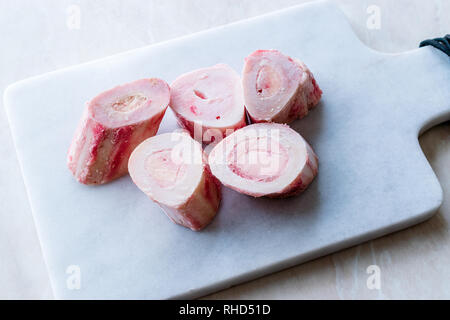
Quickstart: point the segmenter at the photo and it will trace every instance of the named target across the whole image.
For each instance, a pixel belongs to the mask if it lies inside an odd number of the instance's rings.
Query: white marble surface
[[[51,1],[23,1],[8,2],[4,0],[0,2],[0,36],[3,48],[0,52],[0,90],[10,83],[23,78],[178,36],[302,2],[298,1]],[[450,129],[448,123],[434,128],[422,136],[421,144],[443,187],[445,200],[440,212],[429,221],[413,228],[332,255],[216,294],[210,297],[220,298],[449,298],[449,233],[447,222],[450,217],[450,174],[448,166],[450,158]],[[0,200],[0,298],[50,298],[51,294],[45,269],[7,125],[2,107],[0,114],[1,169]],[[443,14],[450,9],[450,1],[348,1],[337,1],[349,18],[358,36],[368,45],[375,49],[390,52],[397,52],[415,48],[421,39],[447,34],[450,28],[449,16]],[[380,265],[382,273],[382,290],[369,290],[366,285],[366,267],[372,264]],[[368,15],[366,11],[371,4],[378,5],[381,15],[380,29],[368,29],[366,25]],[[80,28],[68,28],[67,21],[79,7],[81,15]]]

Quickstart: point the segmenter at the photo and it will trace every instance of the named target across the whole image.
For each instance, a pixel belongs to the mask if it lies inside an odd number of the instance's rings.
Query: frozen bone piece
[[[224,185],[239,192],[256,197],[266,196],[271,197],[285,197],[297,194],[304,191],[318,173],[318,159],[311,147],[301,136],[287,125],[271,123],[260,123],[247,126],[230,135],[215,146],[209,155],[208,161],[213,175]]]
[[[129,170],[131,178],[138,187],[142,191],[160,206],[172,221],[195,231],[201,230],[213,220],[218,210],[221,198],[221,185],[211,173],[204,153],[200,144],[191,138],[187,132],[174,132],[155,136],[144,141],[133,151],[129,161]]]
[[[78,181],[84,184],[103,184],[122,176],[128,172],[128,160],[131,153],[140,142],[156,134],[169,102],[170,94],[168,84],[162,80],[153,78],[154,79],[142,79],[113,88],[100,94],[86,104],[84,113],[77,129],[68,153],[68,167]]]
[[[190,132],[191,136],[200,142],[210,143],[219,141],[228,134],[246,125],[245,111],[241,80],[238,74],[230,67],[224,64],[218,64],[211,67],[195,70],[180,76],[171,84],[171,100],[170,105],[176,116],[179,124]]]
[[[320,99],[322,92],[315,80],[313,75],[304,63],[289,57],[276,50],[257,50],[248,56],[245,61],[242,78],[245,103],[248,113],[253,123],[265,122],[289,123],[298,118],[302,118],[307,115],[309,110],[316,106]]]

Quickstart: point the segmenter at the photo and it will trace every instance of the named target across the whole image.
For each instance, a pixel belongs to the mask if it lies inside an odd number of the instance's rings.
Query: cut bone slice
[[[201,230],[212,221],[218,209],[221,197],[220,184],[211,173],[201,146],[198,142],[192,139],[187,132],[174,132],[155,136],[144,141],[133,151],[129,161],[129,170],[131,178],[140,189],[160,206],[172,221],[195,231]]]
[[[214,147],[209,156],[209,163],[212,173],[225,185],[239,192],[256,197],[264,196],[275,197],[284,197],[296,194],[306,189],[318,172],[318,159],[311,147],[298,133],[286,125],[271,123],[261,123],[247,126],[237,131],[223,140]]]
[[[198,141],[207,143],[215,141],[219,141],[225,136],[246,125],[245,110],[240,77],[232,68],[224,64],[219,64],[212,67],[196,70],[182,75],[175,80],[171,86],[171,99],[170,106],[173,110],[181,126],[189,131],[191,135]]]
[[[257,50],[251,54],[245,59],[245,63],[243,71],[243,85],[245,104],[250,117],[253,122],[266,122],[289,123],[298,118],[302,118],[307,115],[309,110],[317,105],[320,99],[322,92],[316,82],[310,70],[301,62],[284,55],[280,52],[276,50]]]
[[[124,175],[129,171],[127,166],[129,157],[134,148],[145,139],[155,135],[167,108],[170,98],[169,86],[161,79],[142,79],[134,82],[119,86],[102,93],[87,103],[84,113],[76,132],[68,153],[68,167],[78,181],[84,184],[103,184]]]

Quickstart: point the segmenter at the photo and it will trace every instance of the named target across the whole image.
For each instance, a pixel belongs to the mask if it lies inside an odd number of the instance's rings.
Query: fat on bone
[[[89,185],[95,185],[107,183],[128,173],[128,160],[131,153],[137,145],[147,138],[154,136],[157,132],[170,100],[169,86],[162,80],[153,78],[139,80],[116,87],[100,94],[87,103],[83,114],[68,152],[67,160],[69,169],[77,180],[81,183]]]
[[[311,109],[317,105],[321,97],[322,93],[312,73],[304,63],[298,60],[289,57],[276,50],[257,50],[248,56],[245,60],[243,71],[243,85],[245,104],[250,117],[253,123],[267,122],[286,123],[290,123],[296,119],[305,117]]]
[[[170,219],[175,223],[196,231],[202,230],[212,221],[218,210],[221,199],[221,186],[217,179],[211,174],[205,155],[200,144],[189,136],[188,132],[174,132],[158,135],[148,139],[141,143],[132,153],[128,165],[131,178],[138,188],[159,205]]]
[[[224,64],[219,64],[214,66],[196,70],[179,76],[171,85],[171,99],[170,106],[174,112],[180,126],[185,129],[198,141],[204,143],[218,142],[225,136],[246,125],[246,119],[241,79],[237,73],[230,67]]]
[[[209,155],[208,161],[213,175],[224,185],[239,192],[256,197],[266,196],[271,197],[288,197],[304,191],[318,173],[318,158],[311,147],[302,136],[292,129],[288,125],[272,123],[260,123],[247,126],[228,136],[214,147]]]

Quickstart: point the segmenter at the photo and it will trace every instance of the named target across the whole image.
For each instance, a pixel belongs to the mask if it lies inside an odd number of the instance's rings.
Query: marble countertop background
[[[35,75],[106,56],[276,10],[308,1],[302,0],[154,0],[150,1],[138,0],[18,0],[14,1],[0,0],[0,38],[2,42],[0,53],[0,94],[10,83]],[[403,299],[450,298],[450,232],[448,224],[450,217],[450,123],[446,122],[424,133],[419,139],[423,150],[436,173],[444,191],[444,202],[438,213],[426,222],[408,229],[214,294],[205,298],[236,299]],[[46,271],[4,110],[3,104],[0,108],[0,264],[0,299],[49,299],[52,295]],[[368,46],[376,50],[394,53],[416,48],[421,40],[445,35],[450,32],[450,0],[335,0],[348,18],[357,36]],[[380,288],[373,288],[366,282],[372,276],[366,272],[372,264],[379,268]]]

